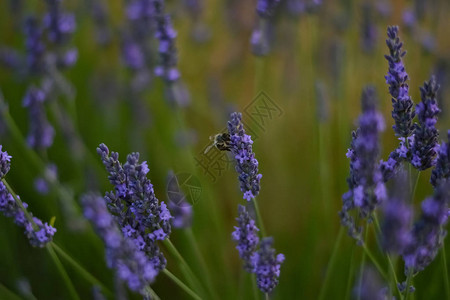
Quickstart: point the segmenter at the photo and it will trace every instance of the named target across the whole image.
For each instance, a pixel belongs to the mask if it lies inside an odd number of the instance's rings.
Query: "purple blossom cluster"
[[[361,100],[362,102],[362,113],[359,119],[359,127],[356,131],[352,133],[352,141],[351,146],[347,152],[347,156],[350,160],[350,175],[347,180],[349,190],[343,196],[343,207],[340,214],[342,224],[349,229],[349,234],[359,241],[361,229],[357,227],[353,218],[349,212],[356,209],[359,213],[359,217],[364,218],[369,217],[377,205],[387,198],[386,190],[378,163],[379,151],[380,153],[379,136],[384,129],[384,121],[381,115],[376,108],[377,97],[373,87],[367,87],[363,92]]]
[[[45,68],[45,52],[46,48],[43,39],[43,31],[36,17],[28,17],[25,22],[24,31],[26,39],[25,38],[26,58],[27,66],[30,73],[41,73]]]
[[[64,12],[61,5],[62,0],[46,0],[48,10],[43,19],[43,25],[50,43],[53,47],[54,51],[50,56],[53,64],[60,68],[66,68],[74,65],[78,57],[78,53],[77,49],[73,47],[69,47],[68,43],[76,28],[75,14]]]
[[[103,198],[96,195],[85,195],[82,199],[82,203],[84,207],[84,214],[87,219],[92,222],[97,233],[101,238],[105,244],[106,252],[106,258],[108,267],[114,269],[120,279],[126,282],[131,290],[143,292],[143,289],[154,280],[158,273],[152,260],[148,258],[136,242],[131,238],[126,235],[123,235],[118,226],[117,221],[117,217],[113,216],[108,210]]]
[[[397,136],[406,138],[412,134],[413,130],[413,126],[412,121],[415,115],[414,109],[414,105],[409,94],[409,87],[407,83],[409,77],[405,69],[402,58],[406,53],[402,48],[403,44],[398,37],[398,26],[390,26],[387,30],[388,39],[386,41],[390,54],[385,56],[389,64],[388,74],[385,76],[386,82],[389,86],[389,91],[392,97],[393,109],[392,114],[395,124],[393,127]]]
[[[402,51],[402,44],[398,37],[398,26],[392,26],[388,28],[388,38],[387,42],[390,52],[390,56],[385,56],[389,63],[389,71],[385,81],[389,84],[389,90],[392,97],[393,109],[392,116],[395,120],[394,130],[400,141],[399,146],[394,151],[390,153],[388,160],[381,162],[381,167],[383,178],[385,182],[392,178],[395,174],[402,162],[409,162],[420,171],[425,170],[435,165],[436,161],[438,131],[435,126],[437,119],[437,115],[440,111],[437,105],[437,93],[439,86],[433,77],[420,88],[422,101],[417,105],[414,112],[413,102],[408,94],[409,87],[407,83],[408,77],[401,59],[406,52]],[[418,119],[418,123],[412,124],[413,119],[417,115]]]
[[[262,292],[269,293],[275,288],[278,283],[278,279],[280,275],[280,268],[286,257],[282,254],[276,254],[276,250],[272,248],[273,238],[269,237],[263,239],[260,243],[258,251],[254,252],[251,258],[251,261],[254,268],[252,272],[256,274],[257,286]]]
[[[252,34],[250,41],[252,47],[252,51],[255,55],[260,56],[267,55],[270,51],[271,46],[272,22],[273,17],[280,4],[281,0],[258,0],[257,2],[256,11],[259,17],[258,23]]]
[[[440,146],[438,152],[438,157],[436,161],[436,165],[432,172],[430,182],[435,188],[441,184],[449,181],[450,177],[450,130],[448,130],[447,135],[448,141],[447,143],[443,142]]]
[[[414,124],[414,137],[411,149],[412,156],[411,161],[412,165],[419,170],[425,170],[435,165],[436,149],[438,146],[437,139],[438,141],[438,131],[435,126],[437,119],[437,115],[440,111],[437,105],[437,93],[439,86],[436,82],[434,76],[427,82],[425,82],[423,87],[420,88],[422,101],[416,106],[416,112],[419,122]]]
[[[230,143],[231,151],[236,161],[236,166],[235,168],[239,175],[240,189],[244,193],[243,198],[250,201],[259,194],[260,186],[260,180],[263,176],[258,173],[258,162],[252,149],[253,142],[250,136],[246,134],[242,121],[242,114],[235,112],[232,113],[228,122],[228,130],[230,137]]]
[[[403,253],[403,258],[405,262],[405,274],[409,274],[410,270],[414,274],[423,270],[433,261],[439,250],[442,246],[446,233],[445,226],[448,220],[450,213],[448,205],[450,198],[450,187],[448,182],[442,182],[435,190],[434,196],[428,198],[423,201],[421,206],[422,210],[422,214],[420,218],[415,224],[412,233],[412,240],[405,249]]]
[[[109,173],[108,178],[116,190],[107,193],[104,197],[109,210],[115,217],[118,224],[124,235],[135,243],[139,250],[146,254],[152,263],[155,270],[159,271],[165,268],[166,260],[163,254],[157,245],[157,241],[167,239],[172,228],[170,224],[172,217],[165,203],[159,202],[154,193],[153,186],[147,176],[149,169],[146,162],[139,163],[139,153],[132,153],[128,155],[126,163],[122,165],[119,161],[119,155],[115,152],[110,152],[106,145],[102,144],[96,149]]]
[[[165,80],[170,83],[177,81],[180,77],[180,73],[177,68],[177,56],[175,44],[175,40],[177,33],[173,27],[170,16],[164,13],[164,0],[152,0],[156,25],[155,33],[155,37],[159,42],[159,46],[158,50],[160,59],[154,71],[156,76],[161,77]]]
[[[20,227],[22,227],[26,230],[24,232],[29,240],[31,245],[35,247],[43,247],[50,242],[51,242],[56,231],[57,230],[46,222],[45,223],[35,217],[29,212],[26,214],[24,210],[29,206],[24,201],[20,206],[14,197],[8,189],[3,178],[6,175],[10,168],[10,160],[11,158],[6,151],[2,151],[2,145],[0,145],[0,173],[2,180],[0,183],[0,210],[5,217],[13,218],[15,223]]]
[[[259,240],[258,233],[259,229],[258,229],[254,220],[250,216],[244,205],[238,205],[238,218],[236,218],[239,226],[235,226],[235,230],[232,234],[233,240],[239,245],[235,246],[238,251],[240,256],[244,263],[244,269],[249,272],[252,272],[254,269],[253,261],[251,259],[253,254],[257,248]]]
[[[35,149],[46,149],[50,147],[53,143],[55,133],[54,129],[48,121],[46,115],[44,104],[47,96],[45,91],[42,90],[42,89],[31,86],[28,90],[26,95],[23,101],[23,106],[27,108],[29,113],[30,128],[29,133],[27,137],[27,142],[29,146]]]
[[[388,292],[389,292],[388,288],[385,284],[379,277],[375,270],[369,267],[365,267],[362,273],[359,277],[360,279],[357,283],[353,290],[354,297],[357,299],[368,300],[382,300],[395,299],[388,296]]]

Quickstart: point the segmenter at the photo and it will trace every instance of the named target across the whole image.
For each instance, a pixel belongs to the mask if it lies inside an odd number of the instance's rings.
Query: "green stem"
[[[201,298],[193,291],[188,287],[179,279],[169,271],[166,268],[165,270],[164,268],[163,273],[182,289],[194,299],[201,300]]]
[[[256,280],[256,276],[255,274],[251,274],[252,286],[253,295],[255,300],[258,300],[259,299],[258,294],[258,292]]]
[[[325,299],[326,294],[330,280],[330,276],[332,275],[335,264],[335,262],[337,255],[342,239],[344,232],[344,228],[341,226],[335,243],[327,267],[326,273],[320,293],[318,299],[321,300]]]
[[[411,203],[414,203],[414,200],[417,187],[421,172],[422,171],[418,171],[418,172],[415,183],[413,187],[413,190],[411,196]]]
[[[350,295],[352,284],[353,275],[354,267],[354,260],[355,262],[354,256],[355,248],[355,244],[352,245],[352,246],[350,262],[348,278],[347,279],[347,285],[344,299],[350,299]]]
[[[146,287],[147,293],[151,295],[151,299],[157,300],[161,300],[160,298],[154,290],[149,286]]]
[[[257,220],[259,227],[260,230],[263,237],[267,236],[266,235],[266,233],[262,218],[260,212],[259,208],[258,203],[255,198],[252,199],[254,205],[256,214]]]
[[[201,292],[204,296],[204,290],[202,285],[189,266],[176,248],[169,239],[164,239],[163,243],[171,254],[179,263],[185,270],[186,272],[185,276],[187,280],[192,280],[195,286],[197,291]]]
[[[408,300],[410,292],[410,286],[412,278],[412,270],[411,268],[408,272],[408,273],[406,281],[406,288],[405,295],[404,299],[407,300]]]
[[[368,248],[366,244],[364,242],[362,245],[364,252],[371,261],[375,266],[379,272],[385,280],[388,280],[388,276],[387,275],[381,266],[375,258],[374,256]]]
[[[394,265],[390,256],[389,253],[386,253],[386,255],[390,271],[393,277],[395,285],[395,289],[396,289],[399,295],[401,300],[403,300],[403,296],[398,286],[399,281],[398,280],[395,269]],[[377,215],[374,211],[373,215],[373,219],[375,224],[376,235],[381,235],[382,233],[380,225],[378,219]]]
[[[446,252],[445,241],[443,242],[442,255],[443,271],[444,273],[445,289],[447,297],[447,299],[450,299],[450,290],[449,281],[447,264],[446,259]]]
[[[265,299],[267,300],[271,299],[270,298],[268,293],[265,293]]]
[[[14,199],[16,203],[23,212],[24,212],[25,216],[29,222],[33,225],[33,229],[37,230],[37,227],[31,215],[30,214],[23,205],[22,201],[20,199],[8,183],[5,178],[1,178],[3,179],[1,180],[6,187],[7,189]]]
[[[78,300],[80,299],[72,283],[70,278],[66,272],[62,264],[56,254],[51,244],[47,244],[47,246],[46,247],[51,257],[55,264],[63,279],[68,289],[70,295],[72,299]]]
[[[363,249],[365,250],[362,255],[360,268],[358,285],[357,298],[359,300],[361,299],[361,293],[363,277],[365,264],[366,256],[367,255],[369,256],[370,251],[368,251],[366,244],[366,242],[368,238],[368,225],[366,225],[365,230],[365,236],[363,241],[362,242]],[[376,264],[375,264],[376,266],[378,265]]]
[[[113,293],[107,288],[97,279],[91,274],[68,254],[62,249],[54,242],[51,243],[51,244],[54,250],[76,270],[79,274],[93,285],[95,286],[99,286],[102,290],[102,291],[110,296],[113,296]]]
[[[6,299],[15,300],[20,300],[23,299],[12,291],[10,290],[2,284],[0,282],[0,296],[3,296],[8,298]]]
[[[188,237],[190,243],[194,250],[197,260],[198,261],[206,282],[210,295],[215,299],[219,299],[219,298],[214,288],[211,278],[209,270],[202,254],[200,250],[196,239],[192,231],[192,227],[188,227],[185,231]]]

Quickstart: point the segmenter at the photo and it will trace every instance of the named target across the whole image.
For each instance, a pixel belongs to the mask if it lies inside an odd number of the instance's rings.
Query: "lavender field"
[[[0,300],[33,299],[324,299],[392,300],[450,299],[450,244],[447,236],[450,196],[450,2],[444,0],[419,1],[353,0],[332,1],[318,0],[179,0],[2,0],[0,10]]]

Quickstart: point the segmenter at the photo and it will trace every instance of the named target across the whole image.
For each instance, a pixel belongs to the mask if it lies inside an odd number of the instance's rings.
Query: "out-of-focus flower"
[[[48,121],[46,115],[44,105],[43,105],[46,98],[46,93],[42,90],[38,88],[31,86],[28,90],[26,95],[23,101],[23,106],[28,108],[30,126],[29,133],[27,137],[27,142],[30,147],[37,149],[45,149],[50,147],[53,143],[54,136],[55,132],[53,128]]]
[[[235,230],[232,234],[233,240],[238,244],[235,248],[239,251],[239,255],[244,263],[244,269],[248,271],[248,272],[252,272],[254,268],[253,264],[251,260],[252,256],[256,249],[258,245],[259,240],[258,233],[259,229],[258,229],[254,220],[250,216],[244,205],[238,205],[238,218],[235,219],[238,221],[238,226],[235,226]]]
[[[251,260],[254,268],[253,271],[256,275],[257,286],[261,291],[265,293],[269,293],[277,286],[279,281],[281,264],[284,262],[285,258],[284,254],[276,254],[276,250],[272,248],[273,240],[270,236],[261,241],[259,246],[259,250],[252,255]]]
[[[359,118],[359,128],[352,135],[352,143],[346,155],[350,160],[350,175],[347,180],[349,191],[342,196],[343,200],[343,207],[340,213],[342,224],[348,228],[351,236],[359,241],[361,229],[355,223],[349,212],[355,208],[358,212],[360,217],[364,218],[368,217],[379,203],[386,199],[386,189],[382,180],[382,175],[378,163],[378,158],[380,150],[379,139],[379,135],[384,129],[384,121],[381,114],[377,111],[376,106],[377,99],[375,91],[373,87],[367,87],[364,91],[361,99],[362,103],[362,113]]]

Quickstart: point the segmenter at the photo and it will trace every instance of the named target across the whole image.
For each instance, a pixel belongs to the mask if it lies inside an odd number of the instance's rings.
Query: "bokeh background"
[[[61,110],[48,105],[47,114],[56,131],[54,144],[44,153],[36,153],[41,162],[52,162],[57,165],[60,185],[45,196],[36,192],[33,181],[43,172],[41,164],[35,163],[23,144],[14,139],[6,126],[1,127],[0,144],[13,156],[12,167],[7,179],[35,215],[46,221],[55,216],[56,242],[110,289],[118,288],[111,271],[106,267],[102,243],[82,216],[79,198],[85,192],[95,190],[102,193],[112,189],[96,152],[99,143],[105,143],[124,159],[129,152],[139,152],[150,168],[150,176],[158,199],[166,201],[167,174],[171,171],[192,173],[201,183],[202,192],[195,206],[192,229],[201,252],[210,270],[210,278],[222,299],[248,299],[251,294],[250,278],[245,275],[231,236],[237,213],[237,205],[244,202],[232,164],[214,180],[197,164],[211,136],[223,130],[230,112],[242,110],[248,130],[256,135],[254,149],[263,176],[258,200],[267,232],[275,239],[275,248],[287,257],[273,299],[316,299],[320,293],[340,227],[338,214],[349,168],[345,155],[360,107],[360,93],[367,83],[376,87],[387,126],[382,138],[384,160],[397,144],[392,129],[391,102],[384,76],[387,72],[386,27],[398,24],[407,54],[404,60],[410,79],[410,92],[415,104],[420,100],[419,86],[434,73],[441,86],[439,99],[442,110],[437,125],[442,134],[450,127],[450,30],[450,3],[444,0],[422,1],[326,1],[322,3],[286,0],[274,18],[272,49],[269,55],[262,57],[253,56],[249,41],[257,20],[255,0],[165,1],[178,34],[176,40],[181,78],[190,96],[190,105],[176,106],[164,94],[164,81],[153,77],[137,95],[133,90],[133,73],[124,62],[121,48],[127,24],[124,1],[90,1],[64,0],[63,7],[76,15],[77,28],[70,43],[78,49],[78,62],[62,74],[71,88],[69,94],[60,96]],[[9,299],[6,289],[31,300],[30,292],[38,299],[67,299],[68,293],[46,250],[31,247],[19,228],[3,215],[0,220],[0,299]],[[29,15],[42,16],[46,10],[44,1],[0,1],[0,48],[24,52],[23,20]],[[362,252],[350,237],[344,236],[338,248],[325,299],[343,299],[350,297],[358,275]],[[0,87],[11,115],[25,137],[28,131],[28,114],[22,103],[27,87],[38,80],[4,64],[0,68]],[[415,299],[445,299],[441,252],[434,262],[415,278]],[[268,119],[262,128],[245,112],[262,90],[282,110],[281,114]],[[171,239],[202,280],[205,276],[201,272],[185,231],[173,229]],[[188,297],[161,274],[152,287],[162,299],[183,299]],[[93,299],[92,286],[65,263],[70,276],[83,299]],[[417,216],[421,200],[432,193],[428,170],[421,175],[415,199]],[[179,276],[179,269],[168,254],[168,269]],[[295,3],[306,3],[305,9],[294,10]],[[65,119],[58,116],[60,110],[66,112]],[[135,294],[127,293],[132,300],[140,297]],[[402,274],[402,265],[398,263],[398,274]],[[376,256],[382,261],[381,251]],[[371,245],[376,248],[372,235]]]

